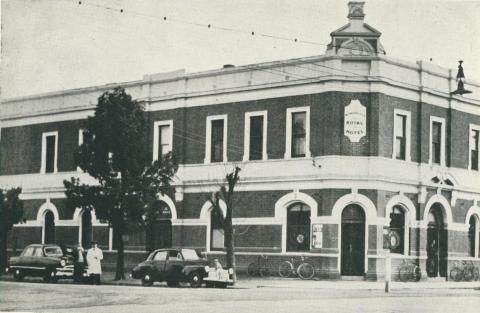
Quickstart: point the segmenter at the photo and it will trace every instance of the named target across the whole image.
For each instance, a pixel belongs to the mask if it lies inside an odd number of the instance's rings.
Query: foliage
[[[25,221],[23,218],[23,201],[19,197],[22,191],[22,188],[13,188],[8,190],[0,189],[0,270],[3,270],[5,268],[7,259],[7,246],[6,242],[8,233],[12,230],[14,224]]]

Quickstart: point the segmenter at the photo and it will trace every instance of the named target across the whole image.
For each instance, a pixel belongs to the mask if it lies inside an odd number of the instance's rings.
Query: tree
[[[213,194],[211,198],[209,199],[213,206],[212,213],[223,217],[223,223],[226,253],[227,268],[231,268],[235,269],[234,239],[234,230],[232,221],[234,205],[234,190],[237,183],[240,178],[239,173],[241,169],[237,166],[235,166],[234,170],[226,175],[227,187],[221,186],[219,191]],[[225,201],[226,207],[226,212],[224,217],[220,205],[220,201],[221,199]],[[235,283],[236,280],[236,275],[234,270],[233,279]]]
[[[23,201],[18,198],[22,190],[21,188],[13,188],[8,190],[0,189],[0,270],[2,273],[6,266],[7,260],[7,238],[8,234],[12,229],[14,224],[24,221],[23,216]]]
[[[124,89],[119,87],[102,94],[98,99],[98,103],[93,116],[87,119],[84,132],[83,143],[74,151],[75,163],[85,172],[96,179],[96,184],[82,184],[78,178],[72,177],[70,181],[64,180],[65,191],[67,198],[67,204],[72,210],[79,207],[89,210],[95,210],[96,216],[100,219],[107,220],[113,229],[113,243],[117,251],[116,280],[124,279],[124,241],[123,237],[131,226],[143,226],[147,204],[156,198],[158,193],[163,194],[172,192],[171,183],[178,167],[172,153],[168,153],[152,163],[148,149],[149,145],[147,141],[147,119],[143,106],[126,94]]]

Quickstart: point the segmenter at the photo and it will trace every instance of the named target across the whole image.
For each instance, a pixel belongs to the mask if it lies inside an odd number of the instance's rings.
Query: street
[[[385,294],[378,283],[360,282],[332,282],[312,281],[295,284],[283,284],[279,281],[268,281],[265,287],[259,287],[257,283],[250,282],[240,283],[235,288],[223,289],[192,289],[187,287],[169,288],[162,284],[156,284],[152,287],[108,285],[97,286],[66,284],[46,284],[37,280],[29,282],[18,282],[4,281],[0,282],[0,311],[83,312],[91,312],[95,309],[99,312],[229,312],[394,312],[460,312],[464,313],[477,312],[480,305],[480,289],[477,284],[468,288],[462,286],[445,288],[418,288],[396,288],[389,294]]]

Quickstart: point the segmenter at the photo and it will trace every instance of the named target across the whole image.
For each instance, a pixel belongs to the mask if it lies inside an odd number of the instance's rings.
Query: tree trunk
[[[124,270],[124,246],[123,237],[124,231],[122,223],[118,223],[115,225],[113,225],[113,235],[114,245],[117,251],[117,258],[115,280],[121,280],[125,279]]]
[[[1,232],[0,235],[0,273],[3,273],[6,267],[7,261],[7,234],[3,232]]]
[[[236,273],[235,269],[236,267],[235,260],[234,245],[234,241],[232,219],[231,218],[226,221],[224,229],[225,233],[226,249],[226,258],[227,268],[231,268],[234,269],[233,276],[233,280],[235,284],[236,280]]]

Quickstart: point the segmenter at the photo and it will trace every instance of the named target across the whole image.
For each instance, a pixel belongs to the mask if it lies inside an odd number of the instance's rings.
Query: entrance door
[[[428,216],[427,241],[427,273],[428,277],[438,277],[436,276],[446,277],[447,273],[447,255],[448,251],[447,242],[447,231],[444,227],[443,218],[443,214],[439,204],[435,204],[431,209]]]
[[[86,248],[90,247],[90,246],[92,239],[92,220],[91,213],[89,210],[85,210],[82,215],[81,222],[81,232],[82,232],[81,236],[81,241],[82,247]]]
[[[55,243],[55,220],[54,215],[52,211],[48,210],[45,214],[44,219],[44,243]]]
[[[172,245],[172,228],[171,217],[172,219],[171,211],[167,204],[160,200],[153,200],[149,205],[149,209],[147,219],[146,244],[146,248],[148,252],[152,251],[156,249],[165,248],[170,248]]]
[[[341,238],[341,275],[354,276],[363,276],[365,272],[365,215],[363,209],[357,205],[349,205],[342,211]]]

